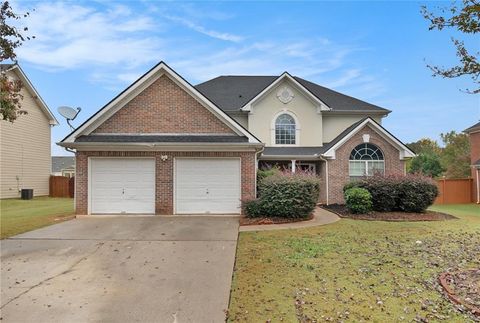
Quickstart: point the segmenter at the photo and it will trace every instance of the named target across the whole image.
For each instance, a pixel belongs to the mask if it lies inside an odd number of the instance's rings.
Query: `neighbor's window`
[[[369,143],[365,143],[357,146],[353,149],[350,155],[349,166],[349,173],[350,177],[354,177],[371,176],[378,174],[384,175],[384,157],[382,151],[375,145]]]
[[[296,126],[294,118],[288,114],[282,114],[275,120],[275,143],[281,145],[294,145],[296,142]]]

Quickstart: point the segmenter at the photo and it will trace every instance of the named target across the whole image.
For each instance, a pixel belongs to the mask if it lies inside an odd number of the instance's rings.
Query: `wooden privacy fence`
[[[50,192],[49,197],[67,197],[74,198],[74,193],[75,181],[74,177],[70,178],[61,176],[50,176],[49,187]]]
[[[473,202],[473,178],[466,178],[464,179],[443,179],[437,180],[437,185],[439,190],[439,194],[434,203],[437,204],[454,204],[469,203]]]

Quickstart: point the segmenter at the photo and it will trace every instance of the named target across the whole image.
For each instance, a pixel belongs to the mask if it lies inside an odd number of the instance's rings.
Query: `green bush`
[[[397,189],[396,178],[389,176],[371,176],[373,177],[368,177],[348,183],[344,188],[344,194],[347,189],[354,187],[364,188],[370,193],[372,197],[373,209],[380,212],[386,212],[394,210],[397,203],[398,195]]]
[[[398,198],[397,209],[406,212],[423,212],[431,205],[432,205],[438,195],[438,188],[436,184],[433,180],[418,175],[416,176],[412,176],[406,177],[402,180],[400,180],[397,186]]]
[[[242,205],[244,213],[247,217],[253,218],[262,216],[263,211],[261,207],[261,204],[259,199],[255,199],[251,200],[243,201]]]
[[[354,187],[346,190],[344,194],[345,199],[347,207],[351,213],[359,213],[364,214],[372,211],[372,197],[368,190],[362,188]]]
[[[261,194],[257,200],[247,201],[243,204],[245,214],[249,217],[256,217],[260,216],[273,217],[296,218],[305,218],[309,216],[314,209],[318,200],[320,185],[318,178],[316,176],[297,173],[293,174],[285,173],[279,173],[267,177],[258,183]]]
[[[366,189],[372,195],[373,210],[381,212],[387,212],[397,210],[407,212],[423,212],[432,204],[438,194],[438,190],[436,184],[431,178],[420,175],[392,176],[376,176],[368,177],[348,183],[344,188],[344,193],[353,187],[362,188]]]
[[[281,173],[280,169],[277,167],[270,167],[272,168],[264,169],[258,169],[257,174],[257,181],[258,183],[269,176],[278,175]]]

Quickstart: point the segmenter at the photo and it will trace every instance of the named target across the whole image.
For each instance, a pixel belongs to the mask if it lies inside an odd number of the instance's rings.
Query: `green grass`
[[[458,220],[431,222],[395,222],[365,221],[345,219],[330,225],[305,229],[240,233],[229,311],[229,320],[233,322],[296,322],[326,321],[341,322],[390,322],[420,320],[454,322],[469,322],[471,318],[460,312],[439,292],[437,280],[438,274],[451,268],[480,268],[480,205],[437,205],[433,209],[457,216]]]
[[[0,200],[0,225],[1,239],[52,224],[70,218],[74,211],[73,206],[73,199],[69,198],[36,197],[32,200],[10,199]]]

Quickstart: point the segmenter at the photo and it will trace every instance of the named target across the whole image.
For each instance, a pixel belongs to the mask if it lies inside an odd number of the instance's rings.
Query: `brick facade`
[[[169,77],[164,75],[157,80],[134,98],[96,129],[93,133],[218,133],[223,134],[230,133],[234,133],[232,130],[185,91],[172,81]]]
[[[385,175],[399,174],[401,175],[405,174],[405,161],[399,159],[399,151],[369,126],[367,125],[360,130],[351,138],[335,151],[336,158],[328,161],[329,199],[329,204],[340,203],[338,204],[344,203],[343,192],[343,186],[350,180],[349,175],[349,159],[351,151],[358,145],[363,143],[363,134],[370,134],[370,143],[371,143],[379,147],[383,153],[385,161]],[[326,196],[321,195],[321,202],[325,203]]]
[[[471,164],[473,165],[476,161],[480,160],[480,128],[479,130],[469,133],[469,137],[471,150]],[[478,195],[477,190],[478,185],[477,180],[477,172],[480,172],[480,170],[476,168],[472,167],[471,171],[471,175],[473,179],[473,193],[474,201],[478,203],[477,199]]]
[[[76,159],[77,166],[75,195],[76,199],[76,214],[84,215],[88,213],[88,157],[155,157],[156,187],[155,209],[156,214],[173,214],[173,191],[174,173],[173,166],[175,157],[240,157],[241,161],[241,199],[252,199],[255,195],[256,176],[255,169],[255,152],[113,152],[115,151],[107,152],[87,152],[82,151],[77,152]],[[167,161],[162,161],[160,155],[168,155]]]

